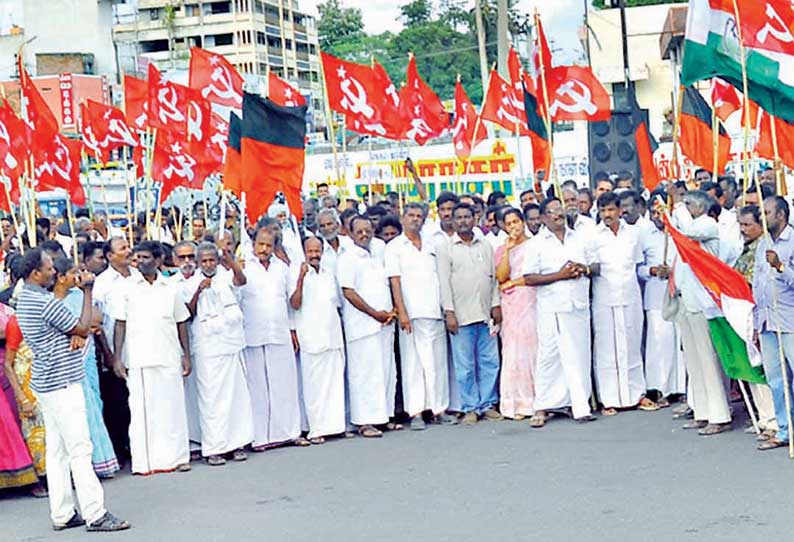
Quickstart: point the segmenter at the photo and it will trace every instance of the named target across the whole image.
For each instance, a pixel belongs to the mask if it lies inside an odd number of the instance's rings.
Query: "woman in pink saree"
[[[508,240],[495,250],[496,276],[502,293],[501,304],[503,315],[503,321],[501,330],[502,346],[502,364],[500,376],[500,410],[505,417],[517,420],[521,420],[533,414],[534,388],[533,376],[537,350],[536,309],[536,289],[524,285],[522,271],[525,259],[529,258],[531,242],[526,233],[524,218],[519,209],[509,208],[503,214],[504,229],[508,234]]]

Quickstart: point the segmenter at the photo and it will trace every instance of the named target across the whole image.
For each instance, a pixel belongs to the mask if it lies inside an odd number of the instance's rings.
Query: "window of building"
[[[211,14],[231,13],[231,2],[218,2],[210,4]]]
[[[233,45],[233,36],[232,32],[227,34],[218,34],[214,36],[215,47],[216,46]]]
[[[141,53],[150,53],[157,52],[168,51],[168,39],[161,39],[163,40],[140,41]]]

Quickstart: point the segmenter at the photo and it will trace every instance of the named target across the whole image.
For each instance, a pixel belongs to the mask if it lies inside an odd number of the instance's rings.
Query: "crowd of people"
[[[435,201],[403,201],[397,193],[339,201],[323,183],[305,201],[300,222],[277,200],[256,224],[246,224],[236,207],[228,205],[223,226],[211,222],[205,207],[197,204],[189,221],[167,211],[160,222],[143,216],[133,231],[116,229],[101,211],[77,213],[72,235],[68,222],[39,218],[35,243],[8,218],[2,221],[6,287],[0,294],[0,318],[5,334],[4,394],[0,394],[0,488],[25,487],[35,496],[49,496],[52,525],[57,530],[84,525],[90,530],[107,531],[130,527],[105,509],[101,482],[127,466],[136,475],[190,471],[192,459],[217,467],[278,446],[318,446],[330,438],[380,438],[388,431],[511,419],[539,429],[556,417],[586,423],[630,409],[656,411],[677,402],[672,415],[699,434],[710,437],[731,429],[738,386],[725,376],[706,323],[706,292],[665,234],[664,212],[680,231],[741,272],[756,294],[756,326],[767,384],[752,384],[750,407],[758,420],[761,451],[785,446],[788,435],[784,380],[778,354],[779,336],[786,359],[794,359],[794,239],[787,200],[775,194],[775,177],[765,172],[747,188],[731,177],[713,178],[701,169],[692,182],[664,184],[650,194],[638,192],[633,178],[597,179],[593,191],[568,181],[546,192],[524,191],[511,206],[505,193],[469,194],[440,193]],[[761,213],[767,218],[769,236],[764,235]]]

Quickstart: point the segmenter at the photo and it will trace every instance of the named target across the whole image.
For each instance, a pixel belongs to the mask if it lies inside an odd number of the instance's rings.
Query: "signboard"
[[[75,113],[74,108],[74,89],[71,73],[59,74],[59,88],[61,108],[61,128],[72,128],[76,127]]]

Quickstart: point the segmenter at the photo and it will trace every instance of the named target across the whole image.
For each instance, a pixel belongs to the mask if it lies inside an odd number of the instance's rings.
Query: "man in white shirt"
[[[584,235],[589,239],[595,236],[596,222],[591,217],[584,215],[579,212],[578,201],[578,191],[570,187],[564,187],[562,190],[562,201],[566,216],[568,227],[575,231]]]
[[[603,406],[603,415],[616,415],[618,408],[632,408],[636,406],[642,410],[658,410],[658,406],[645,396],[646,387],[641,352],[643,322],[642,301],[635,267],[642,261],[639,229],[621,221],[620,197],[612,191],[601,196],[597,200],[601,222],[596,228],[594,237],[593,289],[594,366],[599,398]]]
[[[246,345],[244,353],[246,365],[246,376],[251,397],[254,425],[253,451],[259,452],[278,445],[293,442],[299,445],[306,445],[305,439],[301,438],[301,414],[298,390],[298,372],[295,354],[297,337],[291,327],[291,318],[289,312],[289,271],[287,265],[273,254],[276,240],[274,234],[265,227],[257,230],[254,241],[253,254],[246,255],[245,268],[246,284],[240,289]]]
[[[195,251],[200,271],[194,274],[183,286],[183,296],[191,316],[191,342],[196,380],[199,417],[201,429],[201,451],[210,466],[223,465],[226,461],[223,455],[230,453],[235,461],[244,461],[246,457],[243,447],[253,441],[253,426],[251,402],[245,376],[243,354],[245,343],[242,312],[239,307],[236,290],[245,284],[246,279],[241,268],[228,250],[224,252],[223,264],[227,267],[219,267],[218,248],[212,243],[201,243]]]
[[[435,248],[431,240],[420,233],[424,219],[423,207],[417,203],[409,203],[404,206],[403,221],[404,232],[388,244],[385,251],[386,270],[398,316],[402,387],[404,408],[411,418],[411,430],[422,430],[426,426],[421,414],[427,410],[438,422],[457,423],[456,419],[445,414],[449,401],[446,334],[441,312],[440,291]]]
[[[187,323],[190,316],[175,285],[167,281],[158,271],[163,257],[161,245],[153,241],[145,241],[134,247],[140,273],[125,279],[118,297],[114,298],[110,313],[116,321],[114,334],[116,374],[127,379],[131,417],[130,432],[130,446],[132,458],[132,472],[138,474],[190,470],[189,444],[183,380],[191,371],[191,363]],[[121,354],[123,348],[129,366],[125,369]]]
[[[336,265],[338,257],[344,250],[344,248],[353,244],[352,240],[348,237],[340,234],[340,229],[341,225],[336,209],[324,208],[318,212],[317,217],[318,229],[319,235],[322,239],[323,253],[321,260],[321,264],[334,278],[336,275]]]
[[[674,266],[674,280],[681,293],[682,306],[677,318],[681,329],[684,357],[689,379],[687,401],[694,412],[694,420],[684,425],[684,429],[698,429],[699,434],[706,436],[714,435],[730,429],[731,415],[723,378],[723,371],[712,343],[705,311],[717,306],[687,264],[677,260]],[[677,201],[674,206],[673,215],[674,226],[690,238],[700,243],[704,250],[718,257],[720,249],[719,229],[716,221],[707,214],[713,200],[703,191],[689,191],[683,197],[683,202]],[[674,201],[680,197],[674,193]]]
[[[355,216],[350,223],[352,237],[355,244],[344,251],[337,262],[337,280],[344,296],[343,315],[348,356],[348,377],[350,396],[350,411],[352,423],[358,426],[360,434],[365,437],[382,437],[382,432],[375,425],[388,423],[394,412],[394,403],[396,388],[396,369],[394,357],[394,314],[389,286],[384,265],[382,251],[377,251],[372,243],[374,229],[371,219],[361,216]]]
[[[647,327],[645,353],[645,372],[647,389],[657,392],[656,402],[660,407],[669,406],[667,397],[686,393],[686,375],[680,345],[681,341],[680,334],[675,323],[664,319],[662,315],[663,302],[669,287],[670,263],[675,260],[675,244],[670,240],[666,240],[661,209],[653,209],[650,225],[642,229],[641,238],[643,261],[637,268],[638,277],[644,282],[643,298]]]
[[[326,436],[343,433],[346,427],[344,374],[345,370],[344,341],[339,313],[340,301],[335,277],[323,264],[324,255],[322,242],[316,236],[305,239],[304,246],[307,261],[298,266],[293,266],[290,271],[290,305],[294,311],[296,331],[300,345],[303,397],[309,429],[308,438],[312,444],[323,444]]]
[[[544,226],[533,239],[532,257],[525,260],[523,272],[527,286],[537,286],[538,332],[538,357],[535,372],[535,413],[529,422],[532,427],[544,427],[548,410],[571,407],[574,419],[583,422],[594,420],[589,403],[591,391],[591,363],[589,277],[592,258],[583,235],[568,228],[562,204],[558,198],[548,198],[540,205]]]

